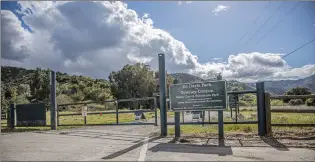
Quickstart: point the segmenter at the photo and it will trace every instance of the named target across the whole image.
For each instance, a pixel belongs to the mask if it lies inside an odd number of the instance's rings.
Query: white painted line
[[[147,137],[144,141],[144,142],[141,148],[140,154],[138,160],[139,161],[145,161],[146,154],[148,146],[149,137]]]

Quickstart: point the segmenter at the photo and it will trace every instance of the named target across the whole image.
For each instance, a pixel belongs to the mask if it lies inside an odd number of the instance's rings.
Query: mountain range
[[[311,92],[315,93],[315,74],[308,77],[302,79],[294,80],[267,81],[265,83],[265,90],[270,93],[276,95],[281,95],[288,91],[289,89],[294,88],[299,86],[308,88]],[[29,77],[36,70],[32,69],[27,69],[15,67],[5,66],[1,66],[1,79],[2,83],[7,84],[22,84],[29,83],[30,80]],[[255,83],[244,83],[234,80],[227,80],[227,91],[253,90],[257,89]],[[199,82],[212,80],[214,79],[210,79],[206,80],[196,76],[190,74],[184,73],[172,73],[171,76],[179,81],[179,83]],[[66,75],[68,74],[57,72],[57,74],[62,75]]]

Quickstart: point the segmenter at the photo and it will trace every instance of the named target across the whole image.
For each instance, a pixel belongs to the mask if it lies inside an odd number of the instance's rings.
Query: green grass
[[[303,113],[272,113],[272,123],[289,123],[294,124],[292,123],[301,124],[303,123],[308,124],[315,124],[315,115],[311,114]],[[198,125],[181,125],[181,133],[185,135],[192,135],[196,136],[201,135],[205,135],[211,133],[217,133],[218,129],[217,125],[204,125],[206,126]],[[256,133],[258,132],[258,128],[257,124],[230,124],[224,126],[224,131],[227,133]],[[300,132],[305,131],[314,130],[314,128],[308,127],[272,127],[273,132],[284,131],[290,132],[293,131],[298,131]],[[253,117],[250,115],[254,112],[248,111],[244,111],[240,113],[245,116],[245,121],[248,120],[257,120],[257,117]],[[174,127],[169,127],[168,130],[170,135],[174,135]],[[230,121],[233,119],[229,118],[224,118],[224,121]]]
[[[116,114],[101,114],[103,115],[98,114],[94,114],[92,115],[87,115],[87,124],[115,124],[116,122]],[[11,131],[18,132],[24,131],[45,130],[49,130],[51,121],[50,120],[50,112],[46,112],[46,124],[49,126],[37,127],[16,127],[15,130],[10,130],[6,128],[7,124],[7,120],[2,120],[1,123],[2,126],[1,129],[2,132],[7,132]],[[80,115],[75,115],[71,116],[60,116],[59,119],[59,125],[83,125],[84,123],[84,117]],[[130,123],[134,121],[134,114],[130,113],[126,114],[120,114],[118,115],[119,121],[119,123]],[[144,113],[147,120],[152,119],[154,116],[154,112],[146,112],[148,113]],[[83,127],[81,126],[58,126],[58,129],[63,129],[74,128]],[[78,112],[73,112],[65,111],[63,112],[58,113],[61,114],[69,114],[76,113]]]

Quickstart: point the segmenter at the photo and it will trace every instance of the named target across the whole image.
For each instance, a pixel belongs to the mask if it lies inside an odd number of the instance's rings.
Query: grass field
[[[87,124],[115,124],[116,122],[116,114],[101,114],[103,115],[98,114],[94,114],[92,115],[87,115]],[[18,132],[23,131],[44,130],[49,130],[51,121],[50,120],[50,112],[46,112],[46,124],[49,126],[43,127],[18,127],[17,126],[15,130],[10,130],[6,128],[7,124],[7,120],[2,120],[1,123],[2,126],[1,129],[2,132],[16,131]],[[59,119],[59,125],[83,125],[84,123],[84,117],[80,115],[75,115],[71,116],[60,116]],[[135,118],[134,114],[128,113],[129,114],[123,113],[125,114],[119,114],[118,117],[119,119],[119,123],[129,123],[133,122]],[[154,112],[146,112],[148,113],[144,113],[147,120],[154,118]],[[58,129],[64,129],[81,127],[83,126],[58,126]],[[78,112],[74,112],[64,111],[66,112],[61,112],[58,114],[69,114],[76,113]]]
[[[294,123],[298,124],[303,123],[315,124],[315,114],[287,113],[272,113],[272,123]],[[210,125],[201,126],[203,125],[182,125],[181,128],[182,133],[187,134],[197,134],[217,133],[217,126],[213,125],[209,126]],[[97,114],[93,115],[87,115],[87,124],[112,124],[116,123],[116,114],[106,114],[104,115]],[[257,124],[235,124],[231,125],[224,125],[225,132],[232,132],[257,133]],[[59,116],[59,125],[80,125],[84,124],[84,119],[80,114],[75,116]],[[300,127],[273,127],[273,130],[294,131],[307,131],[315,128]],[[134,121],[134,114],[130,113],[131,114],[119,114],[119,123],[130,123]],[[16,127],[15,131],[21,131],[44,130],[49,130],[50,126],[45,127]],[[243,120],[257,120],[257,116],[251,116],[252,113],[256,112],[242,109],[241,114],[246,118]],[[6,132],[10,131],[6,128],[6,119],[1,121],[2,128],[2,132]],[[154,118],[154,112],[145,113],[147,120]],[[46,112],[46,119],[47,125],[50,125],[50,112]],[[81,126],[59,126],[58,129],[64,129],[80,127]],[[174,134],[174,128],[169,125],[169,130],[170,134]],[[168,112],[167,115],[170,118],[174,117],[174,112]],[[64,111],[66,112],[60,112],[60,114],[76,113],[74,112]],[[228,118],[224,118],[224,121],[232,121],[232,119],[227,117]],[[159,109],[157,115],[160,116]]]
[[[272,123],[277,123],[299,124],[315,124],[315,116],[314,114],[300,113],[272,113]],[[202,136],[211,133],[217,133],[218,129],[217,125],[181,125],[181,133],[185,135]],[[224,126],[224,131],[227,133],[258,133],[258,128],[257,124],[229,124],[225,125]],[[311,127],[272,127],[272,131],[275,132],[281,132],[285,131],[290,132],[300,132],[315,131],[315,129]],[[257,120],[257,117],[250,117],[253,112],[251,111],[242,111],[241,114],[245,116],[245,121],[248,120]],[[174,126],[168,128],[168,130],[169,134],[173,135],[174,133]],[[224,118],[224,121],[230,121],[233,119],[229,118]]]

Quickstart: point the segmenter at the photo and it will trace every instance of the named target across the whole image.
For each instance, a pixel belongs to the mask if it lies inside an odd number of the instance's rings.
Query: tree
[[[36,68],[34,75],[33,74],[30,86],[31,94],[34,100],[37,101],[46,101],[48,96],[49,96],[49,77],[48,70],[46,71],[40,69],[42,68]]]
[[[150,68],[150,67],[140,63],[138,63],[134,65],[128,65],[130,64],[125,65],[122,69],[116,72],[111,72],[109,76],[109,80],[111,84],[110,88],[113,96],[118,99],[129,98],[138,98],[143,97],[152,96],[154,91],[155,91],[156,86],[156,82],[154,77],[154,73]],[[119,107],[125,107],[134,108],[135,103],[129,103],[125,102],[123,103],[119,103]]]
[[[295,87],[297,88],[293,88],[289,90],[284,94],[286,95],[307,95],[311,94],[311,92],[308,88],[302,87]],[[286,103],[290,101],[290,99],[283,99],[284,103],[285,101]],[[303,101],[304,103],[306,99],[303,99]]]

